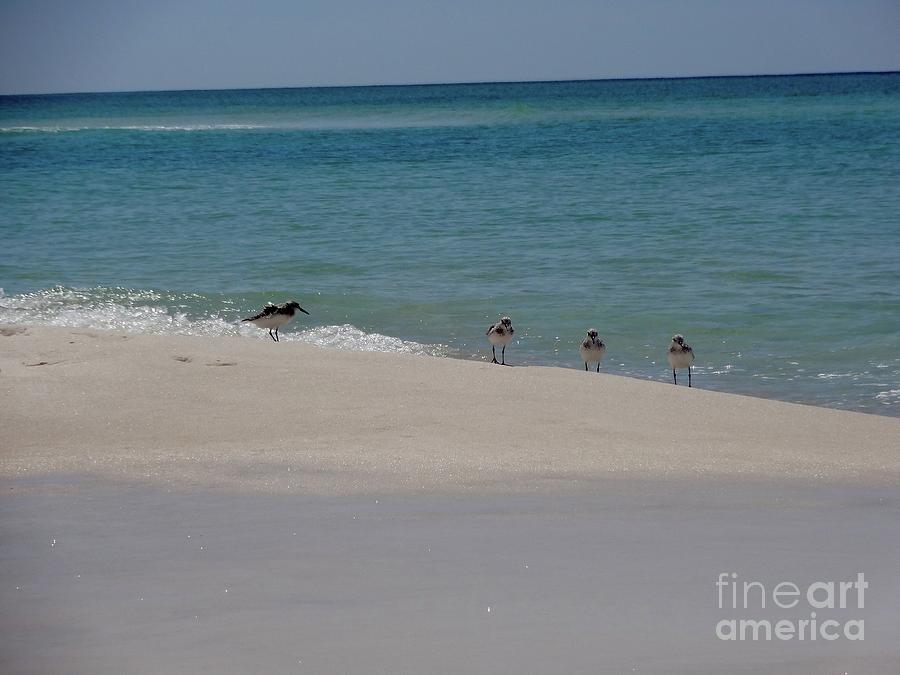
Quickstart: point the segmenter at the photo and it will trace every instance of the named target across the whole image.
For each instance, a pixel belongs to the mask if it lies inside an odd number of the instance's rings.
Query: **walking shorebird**
[[[588,364],[596,362],[597,366],[596,372],[599,372],[601,362],[606,352],[606,347],[604,343],[598,336],[598,332],[593,328],[588,330],[585,338],[582,342],[580,348],[581,357],[585,364],[585,371],[589,370]]]
[[[492,363],[499,363],[505,366],[505,347],[513,339],[514,330],[509,317],[502,317],[500,321],[491,325],[486,333],[488,339],[492,346]],[[502,346],[501,358],[502,362],[497,362],[495,350],[496,346]]]
[[[673,371],[673,376],[674,382],[677,386],[677,380],[676,369],[681,368],[688,368],[689,386],[691,388],[691,367],[694,360],[694,354],[692,349],[684,340],[684,336],[677,334],[672,337],[672,342],[668,349],[668,361]]]
[[[304,309],[295,301],[290,301],[277,305],[269,303],[258,313],[250,317],[242,319],[242,322],[249,322],[263,329],[268,329],[268,333],[275,342],[279,341],[278,333],[278,329],[292,319],[298,310],[308,315],[309,313]]]

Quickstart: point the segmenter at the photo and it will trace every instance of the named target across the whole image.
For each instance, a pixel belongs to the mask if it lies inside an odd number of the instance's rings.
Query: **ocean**
[[[900,415],[900,73],[875,74],[12,96],[0,97],[0,323],[76,326],[144,333],[174,333],[267,340],[266,332],[236,322],[266,303],[296,299],[311,313],[286,326],[283,337],[339,348],[405,352],[442,357],[490,359],[485,329],[502,314],[512,317],[517,339],[507,350],[508,363],[582,368],[577,347],[587,328],[596,328],[609,348],[603,372],[671,382],[665,354],[672,333],[682,333],[696,351],[695,387],[895,416]]]

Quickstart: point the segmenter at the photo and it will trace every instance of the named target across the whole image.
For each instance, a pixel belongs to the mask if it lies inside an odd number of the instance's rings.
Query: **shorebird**
[[[268,329],[268,333],[275,342],[279,341],[278,332],[279,327],[290,321],[295,315],[298,310],[308,315],[309,313],[304,309],[295,301],[290,301],[277,305],[269,303],[258,313],[250,317],[242,319],[242,322],[249,322],[263,329]]]
[[[677,386],[677,380],[676,369],[681,368],[688,368],[689,386],[691,388],[691,367],[694,360],[694,354],[692,349],[684,340],[684,336],[677,334],[672,337],[672,342],[668,349],[668,361],[673,371],[673,376],[674,382]]]
[[[486,334],[492,346],[492,363],[499,363],[505,366],[505,347],[513,339],[514,330],[509,317],[502,317],[499,322],[492,324],[489,328]],[[502,346],[501,358],[502,362],[497,362],[495,350],[496,346]]]
[[[592,328],[587,331],[585,339],[581,342],[580,351],[581,357],[585,364],[585,371],[589,370],[588,364],[597,362],[597,371],[599,374],[600,364],[606,352],[606,347],[603,341],[598,336],[598,332]]]

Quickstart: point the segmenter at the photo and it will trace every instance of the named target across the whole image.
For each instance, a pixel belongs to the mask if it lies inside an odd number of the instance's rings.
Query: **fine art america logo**
[[[855,610],[862,610],[865,605],[865,591],[869,585],[862,572],[857,573],[856,581],[816,581],[807,585],[799,585],[790,581],[782,581],[768,587],[761,582],[740,580],[737,572],[721,572],[716,583],[719,609],[746,616],[722,619],[715,625],[716,636],[722,640],[792,640],[805,641],[846,639],[851,640],[864,640],[864,621]],[[783,614],[780,610],[791,610],[786,618],[757,618],[764,612]]]

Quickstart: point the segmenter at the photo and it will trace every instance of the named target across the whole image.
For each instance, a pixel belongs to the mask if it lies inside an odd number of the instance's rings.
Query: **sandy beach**
[[[882,673],[900,660],[894,632],[900,613],[898,512],[900,508],[900,420],[565,369],[497,366],[471,361],[323,349],[295,342],[119,334],[81,329],[0,326],[0,489],[1,671],[10,673],[193,672],[437,673],[447,672]],[[863,571],[869,583],[865,640],[724,642],[715,636],[716,621],[730,614],[717,606],[715,580],[724,570],[766,582],[845,580]]]
[[[488,490],[506,492],[573,489],[605,477],[778,480],[896,485],[900,476],[900,420],[711,392],[600,374],[541,367],[497,367],[487,363],[322,349],[298,343],[115,334],[88,330],[10,327],[3,330],[0,357],[6,447],[0,458],[0,475],[11,478],[45,473],[76,473],[170,485],[327,494]]]

